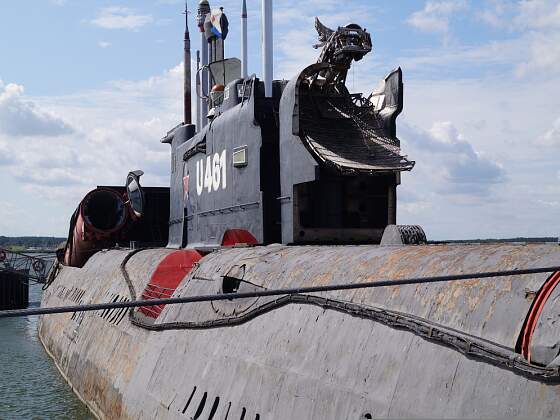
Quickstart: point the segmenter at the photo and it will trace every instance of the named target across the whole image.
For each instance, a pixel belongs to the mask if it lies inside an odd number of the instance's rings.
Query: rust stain
[[[73,380],[72,382],[78,385],[81,395],[89,402],[100,409],[107,418],[123,418],[123,413],[122,396],[120,393],[108,379],[112,377],[110,372],[105,372],[96,367],[87,359],[79,373],[80,377]]]
[[[333,278],[333,274],[331,273],[323,273],[318,275],[314,276],[312,283],[314,285],[326,285],[330,284]]]

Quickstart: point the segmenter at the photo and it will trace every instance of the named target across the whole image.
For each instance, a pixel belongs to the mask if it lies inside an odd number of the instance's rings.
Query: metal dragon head
[[[319,44],[313,46],[316,48],[323,48],[318,62],[328,63],[335,66],[349,69],[351,65],[352,61],[359,61],[367,54],[372,51],[372,43],[370,34],[367,31],[356,24],[349,24],[339,28],[335,31],[322,24],[317,17],[315,20],[315,26],[318,33]]]

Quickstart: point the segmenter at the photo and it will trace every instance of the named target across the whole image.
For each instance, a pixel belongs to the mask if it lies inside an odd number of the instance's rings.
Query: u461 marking
[[[226,189],[227,185],[226,166],[226,150],[224,150],[220,153],[216,153],[208,156],[204,159],[199,160],[196,164],[196,185],[197,195],[201,195],[205,188],[208,193],[219,190],[221,185],[221,189]]]

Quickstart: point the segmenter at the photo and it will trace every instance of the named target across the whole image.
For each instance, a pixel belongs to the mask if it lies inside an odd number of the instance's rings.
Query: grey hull
[[[445,333],[514,357],[516,344],[534,297],[550,275],[542,274],[507,278],[313,294],[309,302],[268,298],[166,306],[160,316],[142,329],[130,321],[145,322],[141,317],[119,310],[43,316],[39,328],[41,340],[75,390],[99,418],[254,419],[356,419],[394,417],[560,417],[560,386],[494,363],[423,336],[417,331],[383,320],[384,309],[406,320],[431,323]],[[221,250],[206,256],[178,287],[174,296],[221,293],[229,276],[239,279],[238,291],[304,286],[555,265],[560,261],[560,247],[551,245],[492,245],[385,247],[374,246],[316,247],[290,247],[275,246]],[[154,249],[135,253],[124,267],[132,284],[127,284],[120,265],[130,251],[114,250],[96,253],[82,269],[64,267],[44,295],[42,306],[138,299],[159,262],[174,250]],[[548,313],[560,313],[547,307]]]

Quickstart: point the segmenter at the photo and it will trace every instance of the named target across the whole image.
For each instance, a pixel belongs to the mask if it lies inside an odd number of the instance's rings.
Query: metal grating
[[[350,96],[342,96],[338,97],[315,95],[302,95],[300,103],[300,125],[302,138],[308,147],[320,160],[342,172],[371,172],[408,171],[414,167],[414,162],[401,155],[400,141],[396,138],[390,136],[380,116],[376,114],[372,106],[358,106],[353,103]]]

